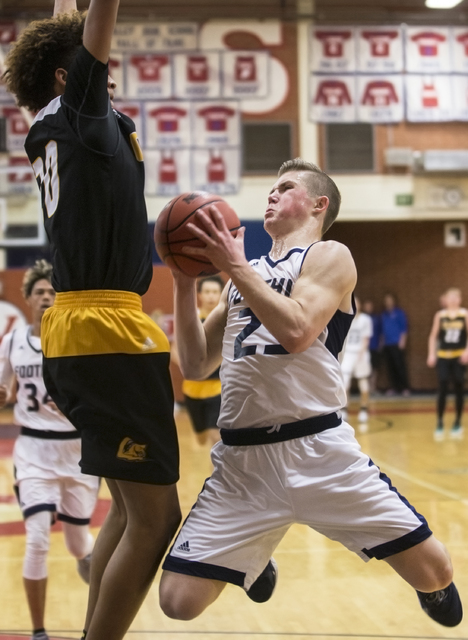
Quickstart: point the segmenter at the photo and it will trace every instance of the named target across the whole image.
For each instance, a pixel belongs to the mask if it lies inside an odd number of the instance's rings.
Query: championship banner
[[[145,144],[146,148],[174,148],[189,147],[191,144],[191,103],[187,102],[145,102],[144,106],[145,116]]]
[[[114,105],[116,110],[126,115],[134,121],[140,145],[143,149],[145,146],[145,142],[143,118],[143,107],[141,102],[114,101]]]
[[[115,27],[110,50],[130,53],[154,51],[178,51],[198,49],[198,38],[199,24],[186,22],[180,23],[156,23],[146,22],[144,23],[118,23]]]
[[[377,76],[360,76],[357,78],[358,84],[358,118],[359,122],[381,123],[399,122],[404,119],[403,81],[401,75],[379,75]]]
[[[269,54],[265,51],[222,51],[222,89],[223,97],[228,98],[240,98],[244,100],[264,98],[269,94]]]
[[[6,145],[9,152],[20,151],[24,151],[24,143],[29,130],[29,125],[25,119],[21,111],[18,107],[11,105],[5,105],[0,108],[2,116],[6,118]]]
[[[356,122],[356,97],[355,76],[322,76],[312,75],[310,81],[310,117],[312,121],[319,122]]]
[[[468,27],[462,28],[452,28],[452,42],[453,64],[453,70],[460,72],[468,72]]]
[[[191,152],[187,149],[180,150],[172,149],[164,150],[149,150],[145,152],[145,191],[146,195],[156,195],[165,196],[171,198],[183,192],[192,190],[191,181],[190,166]]]
[[[11,195],[31,195],[36,190],[36,184],[29,159],[24,152],[21,154],[8,156],[8,167],[13,168],[19,168],[18,172],[13,171],[2,175],[0,181],[0,187],[3,191]]]
[[[406,106],[407,120],[411,122],[438,122],[454,120],[454,111],[452,99],[452,77],[448,75],[436,75],[432,76],[424,75],[406,75]]]
[[[126,63],[127,75],[127,97],[135,99],[160,99],[172,97],[172,85],[171,56],[163,54],[135,54],[127,57]]]
[[[116,95],[124,97],[127,93],[125,82],[123,55],[118,53],[114,53],[109,57],[108,68],[109,74],[116,84],[117,86],[116,91]]]
[[[468,75],[453,75],[452,78],[453,101],[454,107],[454,119],[464,121],[468,120]]]
[[[218,148],[214,149],[197,149],[192,152],[193,189],[207,191],[214,194],[224,195],[236,193],[239,189],[240,175],[240,153],[238,148]]]
[[[406,27],[405,31],[406,51],[406,70],[410,72],[425,73],[451,72],[450,47],[450,29],[447,27],[435,28],[437,27]]]
[[[310,34],[310,42],[311,70],[317,72],[336,73],[351,72],[356,70],[356,59],[355,36],[354,28],[350,27],[311,27]]]
[[[200,51],[187,54],[177,54],[173,56],[175,83],[175,95],[179,98],[199,98],[208,99],[219,98],[221,94],[220,67],[220,52],[204,52]]]
[[[357,70],[363,72],[379,72],[388,73],[401,72],[403,69],[403,37],[401,27],[395,26],[389,27],[361,27],[356,29],[356,33],[358,54],[358,61]]]
[[[193,140],[193,145],[197,147],[226,146],[236,146],[240,145],[240,110],[238,101],[217,101],[215,102],[201,102],[193,104],[193,118],[192,122]]]

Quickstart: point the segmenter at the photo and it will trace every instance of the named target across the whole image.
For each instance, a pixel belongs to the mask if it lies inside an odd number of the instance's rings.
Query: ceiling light
[[[425,4],[428,8],[437,9],[449,9],[454,7],[459,4],[463,0],[426,0]]]

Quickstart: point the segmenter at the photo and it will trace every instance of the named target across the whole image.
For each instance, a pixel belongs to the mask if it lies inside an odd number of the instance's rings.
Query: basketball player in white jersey
[[[372,319],[368,314],[361,312],[361,307],[359,299],[355,297],[356,310],[356,314],[351,324],[346,341],[345,341],[341,363],[346,391],[348,395],[351,385],[353,376],[357,381],[360,393],[360,409],[358,415],[358,421],[362,426],[368,423],[369,379],[372,372],[369,345],[373,332]],[[347,419],[346,411],[342,410],[342,418]]]
[[[81,455],[81,441],[78,433],[71,424],[57,409],[47,393],[42,376],[42,356],[40,334],[41,321],[44,311],[53,304],[55,296],[51,283],[52,266],[43,260],[39,260],[25,274],[23,282],[23,294],[31,310],[32,324],[7,334],[0,345],[0,408],[16,396],[14,410],[15,423],[22,426],[15,444],[13,456],[15,469],[15,489],[25,522],[26,534],[26,549],[23,567],[23,580],[33,627],[32,640],[48,640],[44,622],[47,581],[47,559],[51,525],[56,519],[61,520],[68,550],[77,559],[78,573],[89,584],[90,562],[94,541],[89,529],[90,519],[96,503],[99,485],[98,477],[81,474],[79,463]]]
[[[353,292],[356,282],[356,268],[348,248],[334,241],[322,242],[321,237],[337,216],[341,198],[334,182],[314,165],[298,159],[284,163],[269,194],[264,226],[274,242],[269,255],[247,263],[243,246],[243,230],[233,238],[217,208],[196,215],[201,229],[192,224],[191,229],[205,244],[204,248],[184,250],[190,254],[204,256],[231,277],[219,305],[202,325],[197,314],[195,280],[175,272],[175,329],[182,369],[189,378],[204,378],[221,360],[222,402],[219,422],[222,440],[212,448],[213,474],[207,481],[165,561],[160,588],[160,605],[170,618],[189,620],[197,616],[219,596],[227,581],[242,587],[259,602],[270,598],[277,576],[270,556],[292,523],[306,524],[357,553],[363,559],[385,559],[417,592],[424,610],[442,625],[455,626],[462,618],[461,602],[452,580],[452,566],[446,549],[432,534],[427,523],[391,486],[389,481],[361,450],[350,427],[340,416],[347,400],[338,357],[353,316]]]

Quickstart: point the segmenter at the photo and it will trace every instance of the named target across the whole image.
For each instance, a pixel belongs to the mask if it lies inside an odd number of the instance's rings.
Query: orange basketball
[[[237,215],[227,202],[219,196],[200,191],[184,193],[171,200],[162,210],[156,222],[154,233],[154,240],[158,254],[162,261],[173,270],[177,270],[191,277],[198,277],[216,274],[220,271],[208,260],[201,256],[189,256],[182,251],[184,246],[203,247],[204,243],[187,229],[188,222],[198,225],[195,215],[199,210],[207,209],[211,205],[215,205],[224,217],[227,226],[234,236],[241,225]]]

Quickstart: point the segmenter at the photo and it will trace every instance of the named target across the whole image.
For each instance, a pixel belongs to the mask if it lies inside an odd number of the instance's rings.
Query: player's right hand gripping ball
[[[218,196],[201,191],[180,194],[170,201],[161,212],[155,225],[154,238],[157,251],[160,258],[172,270],[176,270],[192,277],[201,277],[215,274],[220,271],[206,258],[202,256],[191,256],[183,252],[183,247],[187,246],[196,247],[203,247],[204,243],[186,228],[188,223],[197,224],[195,213],[201,210],[208,210],[210,205],[215,205],[223,216],[229,229],[234,237],[241,224],[237,215],[225,200]]]

